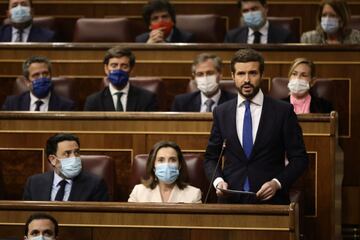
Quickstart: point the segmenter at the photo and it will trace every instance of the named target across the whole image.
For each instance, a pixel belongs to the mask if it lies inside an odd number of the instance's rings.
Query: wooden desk
[[[251,240],[259,239],[276,240],[299,240],[298,223],[298,205],[294,203],[276,206],[272,205],[234,205],[212,204],[203,205],[177,204],[165,204],[97,203],[81,203],[23,202],[0,202],[0,237],[13,236],[21,236],[24,224],[28,216],[34,211],[47,212],[53,215],[60,222],[60,238],[68,240],[99,240],[128,239],[156,240],[163,239],[179,239],[184,240],[197,239],[201,240],[236,239],[241,238]]]
[[[135,154],[148,153],[155,142],[165,139],[177,142],[184,152],[203,153],[207,143],[212,121],[211,114],[141,113],[108,113],[62,112],[54,113],[0,112],[0,162],[3,172],[8,199],[20,199],[23,187],[27,177],[35,173],[42,172],[46,159],[44,159],[44,145],[48,137],[59,131],[72,132],[78,135],[81,140],[82,154],[104,153],[112,156],[115,161],[117,190],[119,188],[119,199],[126,200],[130,190],[126,184],[131,172],[131,161]],[[340,234],[341,208],[341,187],[343,158],[342,153],[337,144],[336,131],[336,118],[334,114],[330,115],[299,115],[299,120],[303,130],[304,138],[310,161],[308,172],[297,182],[297,187],[302,187],[304,192],[304,212],[305,216],[304,225],[305,233],[308,239],[336,239]]]

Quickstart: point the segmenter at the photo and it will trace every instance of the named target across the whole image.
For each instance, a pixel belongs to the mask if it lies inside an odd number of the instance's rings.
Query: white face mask
[[[321,26],[325,33],[326,32],[328,34],[332,34],[337,32],[339,28],[339,19],[335,17],[322,17],[321,20]]]
[[[23,23],[28,21],[32,19],[31,12],[31,11],[30,7],[26,6],[19,5],[15,7],[10,9],[11,19],[12,22],[15,23]]]
[[[219,85],[217,81],[217,75],[215,74],[213,75],[200,77],[196,77],[195,79],[198,89],[206,95],[213,93],[217,90]]]
[[[25,239],[32,240],[52,240],[55,238],[51,237],[47,237],[42,235],[39,235],[35,237],[30,237]]]
[[[298,94],[303,94],[307,92],[310,88],[310,85],[308,81],[301,79],[293,79],[289,81],[288,86],[289,89],[291,93]]]
[[[65,158],[61,160],[61,172],[67,179],[71,179],[77,176],[81,172],[82,168],[81,160],[80,157],[71,157],[69,158]]]

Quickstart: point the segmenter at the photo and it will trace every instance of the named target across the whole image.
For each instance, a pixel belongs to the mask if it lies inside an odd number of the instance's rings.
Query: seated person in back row
[[[105,55],[103,63],[104,63],[104,70],[107,76],[107,80],[109,81],[109,85],[102,90],[87,97],[84,108],[84,111],[157,111],[157,104],[156,95],[153,93],[144,89],[133,86],[129,81],[129,76],[135,65],[135,56],[130,49],[118,47],[115,47],[108,50]]]
[[[9,0],[8,9],[6,14],[10,20],[10,24],[7,24],[0,27],[0,42],[55,42],[55,33],[48,29],[37,27],[33,25],[33,15],[32,0]]]
[[[241,10],[242,15],[245,26],[241,27],[231,30],[226,34],[224,42],[227,43],[249,43],[247,44],[259,43],[263,44],[270,43],[290,43],[297,42],[296,38],[292,33],[285,29],[277,26],[271,23],[267,19],[268,6],[266,0],[239,0],[239,6]]]
[[[181,31],[175,26],[176,20],[175,10],[171,4],[168,0],[149,0],[148,4],[144,6],[143,13],[143,18],[150,31],[142,34],[136,37],[136,42],[151,43],[161,43],[168,42],[172,43],[181,42],[192,42],[194,38],[193,34],[187,32]]]
[[[310,88],[313,84],[315,79],[315,64],[310,60],[303,58],[296,58],[293,62],[290,68],[288,76],[289,80],[288,87],[290,92],[288,97],[282,100],[289,102],[294,106],[294,110],[296,114],[313,113],[330,113],[333,109],[332,104],[324,99],[316,97],[311,93]]]
[[[60,133],[48,138],[45,151],[48,160],[55,171],[49,171],[41,174],[37,174],[29,177],[24,190],[23,199],[31,201],[109,201],[109,197],[107,187],[104,180],[97,176],[83,170],[80,155],[80,142],[78,137],[72,134]]]
[[[173,202],[196,203],[201,203],[201,191],[197,188],[186,184],[188,176],[186,164],[180,148],[175,142],[161,141],[154,145],[149,155],[146,166],[146,173],[149,179],[141,181],[144,183],[136,185],[132,191],[128,200],[130,202]]]
[[[70,100],[57,95],[54,91],[51,79],[51,62],[46,57],[38,56],[32,56],[23,63],[23,74],[25,83],[29,90],[18,95],[8,96],[5,101],[2,107],[2,110],[9,111],[44,111],[42,112],[51,111],[70,111],[74,109],[74,102]]]
[[[24,236],[24,240],[53,240],[58,239],[59,231],[58,223],[56,219],[52,216],[46,213],[44,213],[38,212],[40,213],[35,213],[31,214],[27,220],[25,225]]]
[[[182,94],[176,96],[172,105],[171,111],[184,112],[211,112],[218,105],[237,96],[237,95],[220,89],[219,85],[222,75],[222,62],[221,58],[215,55],[207,53],[202,53],[195,58],[192,67],[192,74],[195,81],[196,85],[199,90],[195,92]]]
[[[323,0],[320,5],[316,18],[317,24],[316,29],[311,31],[305,32],[301,37],[301,43],[316,44],[360,44],[360,31],[355,29],[351,29],[349,25],[351,18],[349,9],[345,0]]]

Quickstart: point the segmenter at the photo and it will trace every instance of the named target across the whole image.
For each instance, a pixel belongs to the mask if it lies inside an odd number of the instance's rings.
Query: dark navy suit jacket
[[[278,179],[282,186],[281,190],[278,190],[274,197],[268,201],[262,203],[283,204],[288,204],[289,200],[288,191],[291,186],[302,174],[307,167],[308,163],[308,159],[303,140],[302,131],[298,123],[296,114],[294,112],[292,105],[280,100],[276,100],[264,95],[264,101],[258,129],[251,155],[249,159],[246,157],[237,134],[236,119],[237,98],[224,103],[216,108],[213,113],[213,124],[208,144],[205,155],[205,159],[204,163],[205,171],[209,179],[215,171],[215,167],[217,163],[224,139],[226,140],[224,169],[216,169],[215,179],[221,176],[228,184],[229,189],[242,190],[246,176],[249,178],[251,192],[257,192],[265,182],[272,180],[274,178]],[[224,202],[239,202],[239,195],[234,194],[225,199]],[[289,164],[285,167],[285,152],[288,159]]]
[[[136,87],[130,84],[130,86],[128,94],[126,111],[157,111],[157,104],[156,95],[153,93],[144,89]],[[114,103],[108,86],[101,91],[93,94],[87,97],[84,108],[84,111],[115,111]]]
[[[29,36],[27,42],[52,42],[56,41],[55,36],[55,32],[52,31],[48,29],[44,28],[37,27],[33,25],[30,30]],[[11,42],[12,36],[12,29],[11,25],[4,25],[0,27],[0,42]]]
[[[109,197],[108,193],[107,186],[104,180],[97,176],[87,172],[83,171],[77,176],[73,180],[73,181],[68,201],[109,201]],[[31,176],[28,178],[25,187],[23,196],[23,200],[34,201],[51,201],[51,193],[54,176],[54,171],[49,171],[44,173]]]
[[[271,44],[272,43],[294,43],[299,42],[292,33],[285,29],[274,25],[274,24],[269,23],[268,34],[268,39],[267,43]],[[247,43],[249,28],[245,26],[244,27],[236,28],[229,31],[226,35],[224,41],[226,43]]]
[[[194,36],[192,33],[181,31],[177,28],[175,27],[174,26],[173,31],[170,41],[172,43],[178,43],[176,42],[185,43],[194,42]],[[141,34],[136,37],[135,41],[138,42],[146,43],[148,41],[149,37],[149,32],[147,32],[142,34]]]
[[[15,95],[9,96],[6,99],[2,107],[2,110],[7,111],[29,111],[30,107],[30,92],[28,91],[19,95]],[[74,102],[70,100],[57,95],[53,92],[51,92],[48,111],[73,111],[74,109]]]
[[[201,106],[201,94],[199,90],[195,92],[182,94],[175,96],[171,109],[171,111],[182,112],[200,112]],[[231,99],[236,97],[236,94],[221,90],[221,95],[218,104],[219,105]]]

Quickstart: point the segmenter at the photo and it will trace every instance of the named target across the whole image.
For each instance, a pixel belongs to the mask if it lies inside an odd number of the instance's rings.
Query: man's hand
[[[228,184],[224,181],[222,181],[218,183],[216,187],[219,188],[224,189],[228,189]],[[224,194],[221,190],[217,189],[216,190],[216,195],[219,196],[223,196]]]
[[[159,29],[152,30],[149,34],[149,38],[147,42],[148,43],[158,43],[165,42],[164,37],[163,28],[157,28]]]
[[[277,190],[281,188],[275,180],[270,180],[272,181],[265,182],[260,189],[256,194],[257,198],[264,201],[267,200],[268,200],[273,197],[276,193]]]

